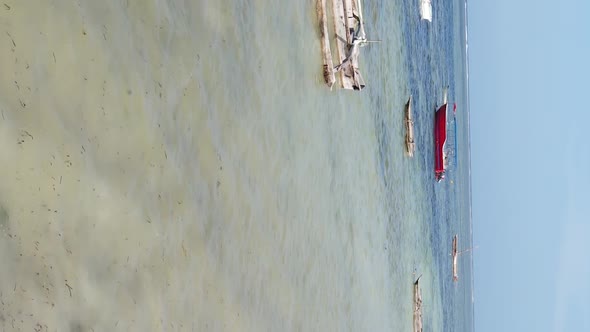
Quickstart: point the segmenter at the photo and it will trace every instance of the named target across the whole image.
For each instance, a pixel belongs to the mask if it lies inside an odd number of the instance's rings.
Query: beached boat
[[[414,124],[412,114],[412,96],[410,96],[405,106],[405,118],[406,134],[405,139],[406,151],[409,157],[413,157],[415,149],[414,132]]]
[[[432,21],[432,7],[431,0],[420,0],[420,13],[421,19],[430,22]]]
[[[323,63],[323,75],[326,84],[331,88],[336,81],[335,75],[339,73],[341,87],[345,89],[362,90],[366,84],[359,70],[359,62],[360,48],[376,41],[367,40],[364,28],[364,22],[362,12],[362,8],[360,0],[331,0],[333,30],[335,33],[335,38],[336,56],[338,65],[333,65],[331,42],[328,30],[328,15],[326,9],[326,0],[317,0],[316,10],[319,20],[321,44]]]
[[[413,322],[414,332],[423,332],[422,319],[422,297],[419,285],[420,275],[414,283],[414,303]]]

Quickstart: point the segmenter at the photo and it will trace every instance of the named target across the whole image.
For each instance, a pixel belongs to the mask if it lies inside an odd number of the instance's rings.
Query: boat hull
[[[431,0],[422,0],[420,4],[420,13],[421,19],[430,22],[432,21],[432,7]]]
[[[452,267],[453,281],[456,282],[458,281],[458,262],[457,264],[458,256],[458,235],[453,236],[452,249]]]
[[[406,133],[405,142],[406,148],[406,152],[409,157],[413,157],[415,149],[414,132],[414,122],[413,122],[411,106],[412,102],[412,96],[410,96],[405,106],[405,117]]]
[[[355,31],[364,36],[364,26],[362,15],[361,3],[357,0],[331,0],[331,7],[327,5],[327,0],[316,0],[316,10],[318,17],[323,64],[323,74],[325,83],[332,89],[336,82],[339,81],[342,88],[352,90],[362,90],[365,86],[365,82],[359,70],[359,43],[354,43]],[[331,33],[328,29],[328,21],[331,17],[332,22]],[[335,55],[338,65],[334,66],[333,58],[332,52]],[[328,15],[328,7],[332,9],[332,15]]]
[[[414,283],[414,304],[413,323],[413,327],[414,332],[423,332],[422,307],[422,296],[420,290],[419,284],[420,276]]]
[[[447,135],[447,104],[445,103],[437,110],[435,114],[434,137],[435,144],[434,149],[434,162],[435,176],[437,181],[441,181],[444,177],[446,168],[446,162],[445,147]]]

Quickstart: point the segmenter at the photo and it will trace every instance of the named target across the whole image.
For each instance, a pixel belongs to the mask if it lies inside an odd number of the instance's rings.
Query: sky
[[[537,1],[489,0],[468,2],[469,83],[470,95],[473,240],[478,249],[474,251],[475,295],[475,330],[479,332],[532,331],[590,331],[590,148],[586,134],[590,132],[590,35],[590,0]]]

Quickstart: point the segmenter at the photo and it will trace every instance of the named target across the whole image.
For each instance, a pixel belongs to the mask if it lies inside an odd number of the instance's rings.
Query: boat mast
[[[459,255],[460,254],[467,253],[465,252],[473,251],[473,250],[478,248],[478,246],[473,247],[469,248],[468,248],[458,252],[457,254]]]

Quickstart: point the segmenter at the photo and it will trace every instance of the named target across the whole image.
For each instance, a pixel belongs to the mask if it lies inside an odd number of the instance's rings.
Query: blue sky
[[[590,0],[532,1],[491,0],[468,2],[472,176],[474,243],[480,247],[474,252],[475,282],[475,327],[477,332],[532,331],[590,331],[590,148],[588,144],[590,131]]]

